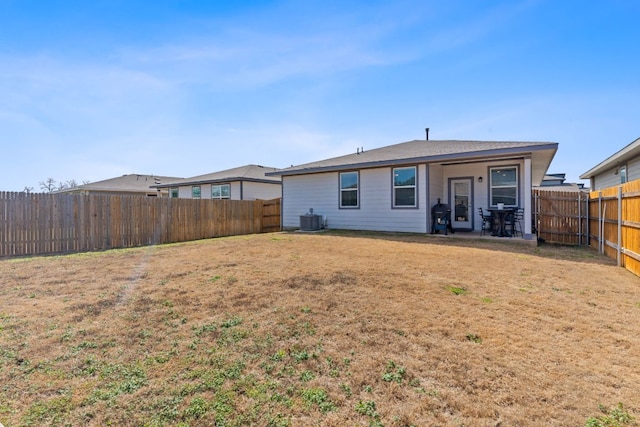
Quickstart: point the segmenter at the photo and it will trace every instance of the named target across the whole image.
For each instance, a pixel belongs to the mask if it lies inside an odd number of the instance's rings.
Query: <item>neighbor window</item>
[[[200,199],[201,197],[201,187],[199,186],[192,186],[192,198],[195,199]]]
[[[340,208],[357,208],[359,205],[358,201],[359,181],[359,176],[358,172],[344,172],[340,174]]]
[[[626,165],[619,167],[620,183],[623,184],[627,182],[627,169]]]
[[[169,193],[170,191],[170,197],[173,198],[177,198],[179,197],[179,193],[178,188],[170,188]]]
[[[517,167],[498,167],[490,169],[490,206],[497,206],[498,203],[502,203],[506,206],[517,206],[518,202],[518,171]]]
[[[211,197],[214,199],[229,199],[230,197],[230,185],[228,184],[223,184],[221,185],[212,185],[212,192]]]
[[[416,182],[417,184],[416,173],[416,167],[393,168],[393,207],[416,207],[417,203]]]

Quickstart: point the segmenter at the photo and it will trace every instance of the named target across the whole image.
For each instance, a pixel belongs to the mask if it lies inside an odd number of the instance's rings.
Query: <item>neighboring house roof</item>
[[[566,178],[566,174],[564,173],[557,173],[553,174],[546,174],[543,178],[541,185],[546,185],[544,184],[553,185],[562,184],[564,183]]]
[[[534,183],[541,182],[557,150],[558,143],[548,142],[476,141],[444,140],[415,140],[366,151],[362,150],[348,155],[281,169],[271,174],[284,176],[353,169],[381,167],[422,162],[448,164],[471,162],[500,158],[507,159],[525,155],[531,155],[532,161],[532,179]]]
[[[265,174],[278,170],[276,168],[250,164],[243,166],[222,171],[181,179],[177,179],[170,182],[163,182],[162,184],[152,186],[155,188],[163,188],[190,185],[195,185],[226,182],[237,181],[245,181],[271,183],[279,184],[281,181],[281,177],[276,177],[266,176]]]
[[[151,187],[163,182],[176,180],[182,178],[140,174],[128,174],[122,176],[68,188],[58,191],[58,193],[74,193],[86,191],[91,192],[108,192],[131,193],[139,193],[152,192]]]
[[[566,173],[556,173],[554,174],[546,174],[541,182],[539,186],[534,186],[534,188],[541,190],[558,191],[575,192],[586,191],[583,184],[579,183],[565,183]]]
[[[629,160],[640,157],[640,137],[619,151],[614,154],[603,161],[586,172],[579,176],[580,179],[589,179],[625,163]]]
[[[548,185],[550,184],[545,185],[535,186],[536,189],[546,191],[557,191],[574,192],[587,191],[589,190],[584,188],[583,184],[577,183],[565,183],[557,185]]]

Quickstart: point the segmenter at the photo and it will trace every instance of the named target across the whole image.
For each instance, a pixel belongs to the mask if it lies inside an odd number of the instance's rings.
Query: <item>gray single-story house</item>
[[[153,175],[139,174],[127,174],[122,176],[66,188],[55,192],[61,194],[77,194],[90,195],[95,194],[118,195],[128,195],[149,196],[153,197],[164,196],[168,194],[166,189],[156,188],[151,187],[166,182],[179,180],[183,178]]]
[[[294,229],[299,227],[303,215],[313,210],[314,214],[322,215],[328,228],[398,232],[428,233],[431,227],[431,208],[440,199],[451,207],[453,228],[460,231],[478,231],[483,227],[477,208],[496,207],[500,203],[507,207],[524,208],[523,238],[533,240],[532,225],[532,186],[540,184],[557,150],[558,144],[551,142],[465,141],[455,140],[415,140],[370,150],[358,149],[353,154],[281,169],[267,175],[282,177],[282,229]]]
[[[590,179],[590,190],[599,190],[628,182],[633,180],[640,179],[640,137],[619,151],[612,155],[581,175],[579,179]]]
[[[250,164],[243,166],[221,171],[163,183],[154,187],[173,198],[210,199],[253,200],[267,200],[279,198],[281,194],[281,178],[277,176],[266,176],[270,172],[274,172],[276,168]]]

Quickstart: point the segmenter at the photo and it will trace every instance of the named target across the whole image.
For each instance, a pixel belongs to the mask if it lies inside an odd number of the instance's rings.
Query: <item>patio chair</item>
[[[481,206],[478,209],[481,218],[482,224],[481,231],[481,235],[484,235],[487,231],[491,233],[493,230],[493,216],[490,214],[485,214]]]
[[[506,221],[506,225],[509,232],[512,236],[517,236],[518,234],[523,235],[522,224],[524,217],[524,211],[522,208],[518,208],[511,214],[507,217]]]

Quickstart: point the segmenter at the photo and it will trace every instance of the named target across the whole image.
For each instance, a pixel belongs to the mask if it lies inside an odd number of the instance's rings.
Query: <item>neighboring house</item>
[[[558,173],[554,174],[546,174],[543,178],[540,184],[540,187],[561,186],[565,184],[566,178],[566,174],[562,173]]]
[[[154,187],[173,198],[212,199],[253,200],[259,199],[268,200],[281,197],[281,177],[266,176],[266,173],[275,171],[276,168],[253,165],[244,166],[218,172],[163,183]]]
[[[548,174],[544,176],[539,186],[534,186],[534,189],[546,190],[551,191],[558,191],[575,192],[586,191],[582,183],[566,183],[566,174],[562,173],[557,173],[555,174]]]
[[[581,175],[580,179],[590,179],[590,187],[592,191],[614,186],[628,182],[633,180],[640,179],[640,137],[622,149]]]
[[[480,231],[482,224],[477,208],[495,207],[499,202],[508,207],[522,207],[525,215],[523,238],[533,240],[531,222],[532,202],[532,186],[540,184],[557,150],[558,144],[550,142],[516,142],[415,140],[367,151],[359,149],[352,154],[278,170],[268,175],[282,176],[282,224],[284,229],[298,228],[302,215],[310,211],[325,216],[328,228],[421,233],[429,232],[431,225],[431,208],[440,199],[451,206],[453,227],[460,231]]]
[[[85,194],[83,195],[96,194],[127,195],[141,195],[154,197],[167,195],[167,191],[150,187],[165,182],[178,180],[182,178],[139,174],[128,174],[120,177],[113,178],[63,189],[55,192],[61,194]]]

